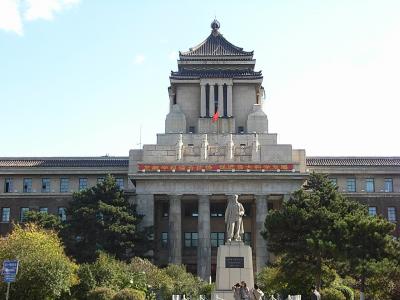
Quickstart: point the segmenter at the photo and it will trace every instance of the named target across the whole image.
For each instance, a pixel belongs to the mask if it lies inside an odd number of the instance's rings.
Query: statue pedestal
[[[254,285],[253,265],[252,258],[252,251],[250,246],[246,245],[242,242],[227,242],[226,244],[218,247],[216,278],[216,289],[212,294],[212,300],[234,300],[233,295],[232,286],[239,282],[245,281],[250,290]]]

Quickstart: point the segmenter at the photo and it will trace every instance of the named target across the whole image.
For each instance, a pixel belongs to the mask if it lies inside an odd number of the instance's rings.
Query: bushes
[[[338,290],[333,288],[328,288],[321,291],[321,298],[325,300],[346,300],[346,298],[341,291]]]
[[[145,293],[142,291],[127,288],[120,291],[116,294],[115,295],[112,300],[145,300]]]
[[[114,299],[115,291],[109,288],[105,287],[98,287],[88,292],[87,296],[87,300],[112,300]]]
[[[335,288],[340,291],[345,297],[346,300],[354,300],[354,293],[352,289],[346,286],[339,286]]]

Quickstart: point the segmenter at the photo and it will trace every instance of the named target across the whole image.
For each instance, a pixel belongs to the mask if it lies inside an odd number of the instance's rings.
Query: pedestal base
[[[250,290],[254,285],[254,281],[252,257],[252,251],[250,246],[246,245],[242,242],[231,242],[224,245],[218,246],[216,278],[216,289],[212,294],[212,300],[234,300],[233,295],[232,286],[243,281],[245,281]]]

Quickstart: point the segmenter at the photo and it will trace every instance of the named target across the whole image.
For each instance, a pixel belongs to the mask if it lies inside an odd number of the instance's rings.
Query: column
[[[214,85],[210,84],[209,87],[210,88],[209,95],[209,113],[210,113],[209,117],[213,117],[213,116],[215,113],[214,95]]]
[[[199,277],[208,282],[211,275],[211,253],[210,230],[210,206],[209,195],[199,195],[198,206],[198,238],[197,261],[197,273]]]
[[[218,86],[218,108],[219,116],[222,117],[224,116],[224,111],[223,94],[223,85],[221,84],[219,85]]]
[[[256,244],[255,248],[256,252],[256,273],[260,272],[262,268],[266,266],[268,259],[267,243],[260,233],[264,228],[264,223],[268,212],[267,197],[266,195],[255,195],[256,209],[256,226],[255,230],[256,232]]]
[[[182,264],[182,238],[181,215],[181,195],[170,195],[169,198],[169,237],[168,235],[169,241],[169,262],[175,264]]]
[[[201,87],[201,91],[200,108],[200,116],[202,117],[206,117],[206,88],[205,84],[201,84],[200,87]]]
[[[229,84],[227,86],[227,116],[230,117],[232,116],[232,104],[233,106],[232,99],[232,86],[233,85]]]

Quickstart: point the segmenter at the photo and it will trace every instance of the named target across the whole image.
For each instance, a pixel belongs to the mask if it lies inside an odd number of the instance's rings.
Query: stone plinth
[[[216,278],[216,289],[212,294],[212,300],[218,300],[222,299],[227,300],[233,300],[232,286],[238,282],[245,281],[250,289],[254,286],[254,281],[252,257],[252,251],[250,246],[246,245],[242,242],[232,242],[218,247]]]

